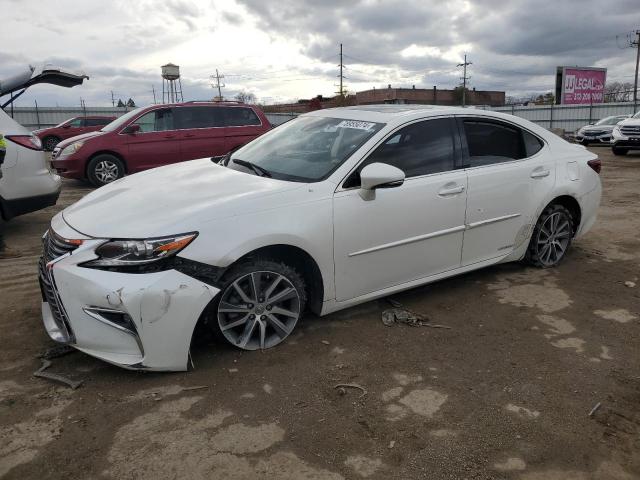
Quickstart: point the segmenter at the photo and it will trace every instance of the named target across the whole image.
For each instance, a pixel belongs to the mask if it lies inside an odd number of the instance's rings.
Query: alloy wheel
[[[104,160],[97,163],[94,169],[95,176],[100,182],[104,184],[112,182],[118,179],[119,175],[119,170],[118,165],[108,160]]]
[[[289,336],[295,327],[300,316],[300,294],[289,279],[278,273],[267,271],[258,271],[243,275],[227,286],[222,294],[217,311],[218,325],[222,334],[231,344],[246,350],[266,349],[276,346]]]
[[[539,230],[537,240],[537,245],[538,257],[541,263],[545,266],[551,266],[557,264],[565,254],[571,239],[571,223],[569,218],[562,212],[555,212],[546,218]]]

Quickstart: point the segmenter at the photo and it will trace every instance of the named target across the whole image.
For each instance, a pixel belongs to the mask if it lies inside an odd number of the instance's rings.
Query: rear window
[[[102,126],[106,125],[112,121],[112,119],[102,118],[88,118],[84,120],[87,127],[98,126]]]
[[[186,107],[180,107],[175,109],[176,123],[176,129],[190,129],[205,128],[220,127],[224,125],[224,121],[223,114],[220,107],[200,106],[190,106]]]
[[[244,107],[224,107],[226,123],[226,126],[247,126],[260,125],[261,121],[254,111],[250,108]]]

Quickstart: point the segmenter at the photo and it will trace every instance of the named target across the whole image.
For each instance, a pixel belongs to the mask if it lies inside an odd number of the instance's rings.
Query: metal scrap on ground
[[[362,393],[359,398],[365,397],[364,396],[368,393],[366,389],[363,387],[357,384],[353,383],[343,383],[339,384],[335,384],[334,389],[338,389],[338,392],[343,396],[346,392],[346,388],[358,389],[362,391]]]
[[[58,382],[66,385],[75,390],[83,384],[83,380],[75,381],[61,375],[47,372],[44,371],[51,366],[52,362],[49,360],[43,358],[42,363],[42,367],[32,374],[36,377],[43,378]]]
[[[395,308],[387,309],[382,312],[382,321],[385,326],[391,326],[402,323],[416,327],[427,327],[434,328],[451,329],[451,327],[444,325],[430,323],[426,317],[420,314],[404,308],[400,302],[392,299],[387,299],[385,300]]]

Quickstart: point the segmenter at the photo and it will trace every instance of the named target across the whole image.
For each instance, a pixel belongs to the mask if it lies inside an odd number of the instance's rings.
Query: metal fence
[[[561,129],[571,133],[580,127],[610,115],[627,115],[634,114],[638,109],[638,105],[631,102],[625,103],[610,103],[587,105],[552,105],[530,106],[476,107],[481,109],[497,111],[512,114],[529,120],[547,129]],[[72,117],[90,115],[106,115],[119,116],[127,112],[130,108],[95,107],[91,108],[45,107],[15,107],[13,111],[13,117],[19,123],[30,129],[44,128],[56,125]],[[299,115],[295,113],[266,113],[267,118],[275,127]],[[6,109],[7,113],[11,114],[10,109]]]
[[[512,114],[529,120],[547,129],[562,129],[567,132],[572,132],[587,124],[593,123],[608,116],[619,115],[630,115],[638,112],[638,105],[631,102],[623,103],[610,103],[583,105],[551,105],[529,106],[479,107],[478,108]]]

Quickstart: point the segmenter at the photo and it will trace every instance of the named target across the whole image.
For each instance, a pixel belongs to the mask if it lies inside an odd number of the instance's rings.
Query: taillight
[[[5,138],[17,144],[32,150],[42,150],[42,144],[40,140],[37,136],[33,135],[6,135]]]
[[[588,165],[598,174],[600,174],[602,165],[600,159],[595,159],[587,162]]]

